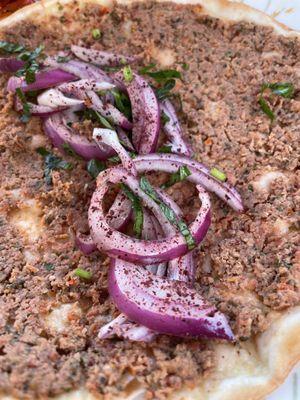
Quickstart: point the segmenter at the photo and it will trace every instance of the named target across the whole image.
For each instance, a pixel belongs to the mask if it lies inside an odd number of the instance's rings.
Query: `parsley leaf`
[[[25,63],[24,67],[23,67],[16,72],[16,76],[25,76],[25,81],[29,84],[35,82],[35,75],[38,70],[39,70],[40,66],[40,65],[37,60],[37,59],[43,55],[42,53],[45,46],[41,45],[32,51],[25,51],[20,54],[19,54],[18,58],[23,61],[25,62]]]
[[[99,160],[95,159],[91,159],[87,164],[87,170],[91,177],[95,179],[96,179],[100,172],[101,172],[106,169],[105,163]]]
[[[111,92],[114,98],[116,107],[128,118],[131,119],[132,116],[131,103],[128,97],[125,93],[123,93],[116,89],[112,89]]]
[[[163,111],[161,113],[161,124],[164,125],[168,122],[170,121],[170,119],[168,115]]]
[[[161,87],[155,89],[156,95],[158,99],[158,100],[162,100],[170,96],[170,91],[174,88],[176,83],[175,79],[169,79],[171,80],[167,80]]]
[[[22,103],[23,107],[23,112],[20,118],[21,121],[25,123],[28,122],[31,116],[31,108],[29,103],[27,102],[26,97],[24,93],[21,88],[17,88],[16,91],[17,96],[18,96]]]
[[[22,45],[1,40],[0,43],[0,53],[9,53],[7,54],[19,53],[25,51],[25,47]]]
[[[46,184],[51,185],[52,183],[52,178],[51,174],[53,170],[57,170],[61,169],[66,170],[71,170],[73,166],[72,165],[72,164],[61,159],[61,158],[54,155],[44,148],[40,147],[36,150],[44,159],[45,166],[44,171],[44,176]]]
[[[192,174],[187,166],[180,166],[177,171],[176,173],[171,174],[169,179],[166,183],[161,186],[161,188],[165,189],[172,186],[176,183],[180,182],[184,180],[189,176]]]
[[[134,223],[133,230],[136,236],[139,238],[141,237],[143,225],[143,210],[141,201],[138,196],[137,196],[132,192],[128,186],[122,183],[121,187],[126,196],[128,197],[132,204],[132,206],[134,213]]]
[[[274,112],[272,111],[267,102],[261,95],[258,101],[262,111],[269,117],[272,122],[275,118]]]
[[[189,230],[189,229],[185,221],[179,219],[171,208],[164,203],[159,197],[149,182],[146,177],[142,176],[140,180],[140,188],[153,200],[158,204],[161,210],[165,216],[172,224],[178,228],[180,232],[184,237],[187,244],[189,251],[195,247],[195,242],[193,237]]]
[[[100,29],[96,28],[92,30],[92,37],[96,40],[100,39],[101,35],[101,33]]]
[[[172,146],[168,145],[164,145],[162,146],[159,148],[158,148],[157,152],[160,153],[172,153]]]
[[[261,109],[270,119],[272,122],[275,118],[275,114],[271,109],[267,101],[264,99],[263,94],[264,93],[266,89],[270,89],[273,94],[286,98],[291,98],[294,96],[295,90],[294,86],[292,83],[286,82],[280,82],[276,83],[264,83],[261,87],[260,96],[258,102],[261,108]]]

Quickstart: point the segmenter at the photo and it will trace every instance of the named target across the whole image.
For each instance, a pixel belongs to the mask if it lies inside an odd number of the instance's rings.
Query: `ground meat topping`
[[[95,5],[80,11],[76,8],[59,7],[60,16],[51,19],[51,23],[26,22],[7,31],[3,39],[20,42],[32,48],[43,43],[48,54],[68,48],[72,43],[130,55],[138,53],[145,64],[154,62],[180,69],[184,78],[174,89],[181,97],[182,110],[177,103],[180,120],[186,137],[191,143],[199,161],[225,171],[230,182],[237,186],[246,206],[246,213],[238,215],[213,196],[213,222],[205,242],[197,252],[197,289],[227,315],[238,340],[247,340],[268,327],[270,314],[273,310],[282,311],[299,303],[299,261],[295,252],[300,231],[296,213],[299,202],[299,172],[296,168],[300,118],[299,75],[299,40],[275,36],[271,29],[244,23],[229,24],[200,14],[197,7],[147,3],[127,7],[117,6],[109,13]],[[161,336],[149,345],[117,340],[98,341],[97,334],[100,328],[118,313],[109,300],[106,281],[108,261],[101,253],[84,257],[74,246],[75,231],[87,232],[87,211],[95,183],[87,172],[84,161],[57,152],[44,135],[40,120],[34,117],[24,126],[13,109],[13,98],[5,92],[6,76],[0,76],[0,114],[1,193],[0,200],[0,390],[21,398],[47,398],[85,385],[91,391],[104,395],[128,393],[138,384],[145,387],[149,398],[163,398],[184,385],[192,385],[214,367],[213,344],[199,340],[187,340]],[[292,82],[297,90],[293,99],[275,98],[271,105],[277,119],[272,123],[259,107],[257,100],[263,82]],[[192,221],[199,206],[195,188],[183,181],[167,190],[183,210],[188,222]],[[52,186],[45,183],[43,158],[34,150],[41,145],[73,164],[72,171],[59,170],[52,173]],[[34,209],[37,220],[28,223],[38,236],[27,235],[19,219]],[[90,136],[92,124],[86,121],[75,126],[80,134]],[[81,279],[73,274],[76,267],[91,271],[92,280]],[[151,174],[151,182],[159,184],[168,178],[163,174]],[[90,32],[96,26],[102,35],[96,41]]]

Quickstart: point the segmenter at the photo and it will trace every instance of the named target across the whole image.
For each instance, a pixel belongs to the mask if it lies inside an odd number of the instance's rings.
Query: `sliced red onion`
[[[37,105],[33,103],[29,102],[27,102],[30,108],[30,114],[34,116],[45,117],[47,117],[55,113],[57,113],[63,111],[64,109],[63,107],[59,107],[53,108],[45,106]],[[23,110],[23,105],[18,96],[15,96],[15,98],[14,107],[17,112],[22,112]]]
[[[92,253],[97,250],[97,246],[94,244],[93,240],[90,235],[86,235],[79,233],[76,235],[75,242],[76,246],[86,255],[88,255]]]
[[[134,162],[139,173],[143,173],[149,171],[162,171],[175,174],[180,166],[187,166],[192,174],[185,179],[198,185],[199,184],[209,191],[213,192],[235,210],[240,212],[243,211],[243,206],[241,198],[236,189],[227,183],[218,180],[212,176],[207,168],[198,162],[185,157],[173,154],[151,154],[147,155],[139,156],[134,159]]]
[[[203,337],[220,339],[224,339],[232,341],[234,337],[225,315],[217,311],[213,305],[207,303],[201,295],[188,285],[182,282],[172,281],[154,275],[136,265],[127,263],[126,261],[113,259],[109,274],[109,292],[112,299],[120,311],[132,320],[160,333],[182,336]]]
[[[105,117],[117,125],[127,130],[131,130],[133,126],[131,122],[115,107],[112,104],[108,103],[104,104],[97,94],[95,92],[91,91],[87,91],[85,95],[90,100],[91,104],[90,108],[98,112]]]
[[[132,206],[131,202],[124,193],[120,191],[117,195],[111,207],[106,215],[106,219],[110,227],[122,231],[127,225],[130,219],[131,214],[132,210]]]
[[[49,57],[45,60],[45,64],[54,68],[59,68],[62,70],[75,75],[79,78],[84,79],[93,79],[101,82],[102,81],[113,83],[112,79],[106,73],[95,66],[90,64],[75,60],[71,60],[65,63],[58,63],[55,58]]]
[[[170,120],[163,125],[163,129],[171,143],[172,152],[181,154],[186,156],[190,158],[193,154],[191,147],[184,142],[182,130],[175,110],[172,104],[168,98],[160,102],[160,108],[166,115]]]
[[[0,72],[4,73],[9,72],[15,72],[22,68],[25,64],[25,62],[21,60],[14,58],[10,57],[0,58]]]
[[[44,121],[44,128],[45,132],[52,142],[54,146],[62,150],[63,152],[63,145],[66,144],[70,146],[76,153],[85,159],[88,160],[95,158],[101,160],[105,160],[113,155],[114,155],[114,150],[104,144],[100,146],[81,135],[77,134],[65,124],[62,115],[58,114],[53,114],[55,115],[51,116]]]
[[[53,108],[62,107],[66,106],[67,107],[73,107],[84,103],[84,101],[64,96],[62,92],[60,90],[56,89],[49,89],[37,96],[37,101],[39,105],[41,105]]]
[[[121,326],[123,323],[127,321],[127,319],[126,315],[122,314],[119,315],[119,316],[115,318],[110,322],[103,326],[100,330],[98,336],[101,339],[105,339],[110,337],[114,335],[114,330],[117,326]]]
[[[129,138],[128,138],[127,134],[122,128],[118,127],[116,128],[119,139],[124,145],[127,149],[133,152],[135,151],[135,150]]]
[[[28,91],[32,91],[44,89],[55,86],[68,81],[76,80],[77,78],[76,76],[70,73],[64,71],[60,69],[55,69],[51,70],[38,72],[35,77],[36,78],[35,83],[27,84],[24,77],[16,77],[14,76],[8,79],[7,90],[13,92],[18,88],[21,88],[24,92]]]
[[[71,45],[71,50],[75,56],[84,61],[90,63],[96,64],[100,66],[113,66],[126,65],[131,63],[135,61],[137,57],[129,56],[125,56],[104,51],[94,50],[96,49],[90,49],[75,45]]]
[[[155,241],[150,241],[140,240],[128,236],[111,228],[106,220],[103,208],[103,199],[109,187],[109,182],[114,183],[122,182],[128,185],[130,189],[140,197],[145,206],[149,208],[162,225],[166,218],[161,211],[158,205],[154,202],[140,189],[138,180],[131,175],[123,168],[118,167],[109,169],[99,174],[97,182],[98,186],[92,197],[89,212],[89,223],[92,237],[99,250],[103,251],[112,257],[118,257],[129,261],[136,262],[144,265],[160,263],[166,261],[182,256],[188,252],[188,247],[184,238],[179,232],[172,236]],[[198,213],[194,222],[190,225],[189,229],[196,245],[202,241],[206,234],[210,224],[210,204],[209,197],[199,184],[197,188],[202,205]]]
[[[104,81],[98,81],[94,79],[80,79],[80,80],[63,84],[57,87],[57,89],[64,93],[78,93],[78,89],[80,91],[101,91],[113,89],[115,86],[114,84]]]
[[[155,151],[158,139],[160,127],[160,111],[158,102],[154,92],[148,82],[138,75],[133,72],[133,78],[131,82],[126,82],[122,72],[116,75],[116,79],[122,82],[126,87],[132,106],[133,125],[132,132],[132,140],[135,148],[139,154],[147,154]]]
[[[173,280],[190,283],[194,283],[195,277],[195,273],[194,252],[192,251],[179,258],[170,261],[168,265],[167,275],[168,279]]]
[[[135,176],[137,176],[137,172],[134,164],[131,158],[125,149],[121,144],[119,140],[116,132],[110,129],[95,128],[93,132],[93,138],[97,144],[105,144],[115,150],[119,157],[123,165],[128,171]]]

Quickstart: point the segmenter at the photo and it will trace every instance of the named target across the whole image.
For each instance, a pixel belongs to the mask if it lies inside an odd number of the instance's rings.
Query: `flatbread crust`
[[[171,397],[175,400],[257,400],[262,399],[282,383],[292,368],[300,359],[300,306],[281,313],[273,313],[271,317],[273,321],[267,330],[252,340],[239,345],[238,347],[231,344],[215,344],[217,357],[216,368],[210,376],[200,381],[198,386],[192,390],[188,389],[182,390]],[[225,20],[234,21],[246,21],[272,27],[278,34],[291,37],[300,36],[299,32],[292,30],[263,13],[243,4],[230,2],[226,0],[172,0],[177,3],[197,4],[201,13]],[[62,5],[72,3],[73,0],[43,0],[40,2],[23,8],[0,22],[0,30],[30,18],[46,20],[48,15],[54,15],[58,13],[58,2]],[[92,400],[97,398],[83,388],[60,396],[58,400]],[[79,4],[94,3],[107,7],[111,7],[113,2],[109,0],[77,0]],[[127,400],[141,400],[143,396],[143,389],[138,389],[127,398]],[[15,400],[13,397],[0,395],[0,400]],[[130,4],[133,0],[115,0],[121,4]],[[168,0],[156,0],[162,2]]]

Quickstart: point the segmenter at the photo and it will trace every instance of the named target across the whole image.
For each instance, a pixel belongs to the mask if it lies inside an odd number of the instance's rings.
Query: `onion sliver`
[[[62,83],[78,79],[75,75],[64,71],[60,69],[52,69],[54,70],[42,71],[36,74],[35,78],[35,82],[27,84],[23,77],[17,77],[13,76],[8,80],[7,89],[9,91],[15,92],[16,88],[21,88],[23,92],[29,91],[33,91],[37,90],[46,89],[50,87],[56,86]]]
[[[64,145],[66,144],[72,148],[76,153],[85,159],[88,160],[95,158],[101,160],[105,160],[115,154],[114,150],[110,147],[103,144],[101,147],[95,143],[90,141],[85,137],[79,134],[75,134],[73,130],[66,125],[63,118],[61,114],[55,114],[47,118],[44,122],[44,128],[45,132],[52,142],[54,146],[64,151]]]
[[[137,57],[129,56],[125,56],[121,55],[93,49],[83,47],[75,45],[71,45],[71,50],[75,56],[84,61],[90,63],[96,64],[100,66],[111,66],[126,65],[131,63],[135,61]]]
[[[147,154],[155,151],[156,150],[160,127],[160,111],[158,102],[155,93],[147,81],[137,74],[133,73],[133,78],[130,82],[126,82],[123,73],[118,73],[115,78],[125,85],[131,102],[132,108],[133,125],[132,132],[132,141],[135,148],[139,154]]]
[[[112,263],[109,274],[109,292],[112,299],[120,311],[126,315],[132,320],[145,326],[157,332],[179,336],[185,336],[214,338],[230,340],[235,339],[225,316],[217,311],[215,307],[207,303],[200,294],[188,285],[182,282],[172,281],[165,278],[158,277],[140,267],[122,260],[112,260]]]
[[[179,232],[169,237],[154,241],[139,240],[128,236],[111,228],[106,220],[103,205],[103,199],[109,188],[109,182],[114,183],[124,183],[140,197],[145,206],[150,207],[145,196],[143,198],[138,191],[139,185],[138,180],[131,175],[123,168],[112,168],[99,174],[97,182],[98,186],[92,197],[89,212],[89,223],[91,235],[99,250],[104,252],[110,256],[120,258],[145,265],[158,263],[166,261],[182,256],[188,252],[188,247],[184,238]],[[198,185],[197,187],[202,205],[198,213],[194,222],[190,225],[189,229],[196,245],[202,241],[206,234],[210,224],[210,202],[208,194]],[[166,218],[160,210],[153,209],[151,210],[160,222]]]
[[[183,138],[182,130],[174,108],[172,104],[168,98],[160,102],[160,108],[166,115],[170,119],[163,125],[163,129],[171,143],[172,152],[181,154],[189,157],[193,155],[191,148],[185,142]]]
[[[218,180],[212,176],[207,168],[197,161],[181,156],[173,154],[150,154],[148,155],[138,156],[133,160],[139,173],[142,173],[150,171],[161,171],[170,173],[174,173],[182,166],[187,166],[191,173],[186,179],[198,185],[199,184],[209,191],[214,193],[224,201],[236,211],[243,211],[243,206],[241,198],[236,189],[227,183]]]
[[[0,58],[0,72],[4,73],[9,72],[15,72],[22,68],[25,64],[25,62],[15,58],[10,57],[6,58]]]

